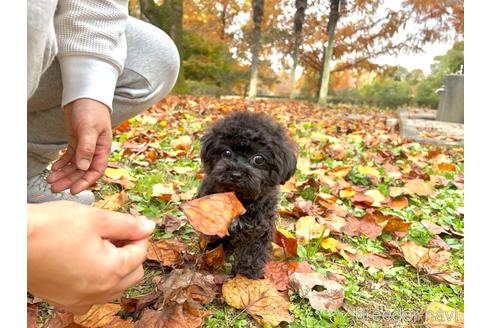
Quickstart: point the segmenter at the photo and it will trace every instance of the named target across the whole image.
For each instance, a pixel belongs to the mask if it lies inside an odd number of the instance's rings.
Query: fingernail
[[[143,227],[148,230],[153,231],[155,229],[155,225],[156,225],[154,221],[148,219],[142,216],[141,218]]]
[[[84,170],[84,171],[88,169],[90,165],[90,161],[86,159],[82,159],[80,160],[78,165],[79,169]]]

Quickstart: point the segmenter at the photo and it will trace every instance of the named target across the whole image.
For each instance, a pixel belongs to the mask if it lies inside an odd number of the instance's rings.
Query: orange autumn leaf
[[[399,210],[408,207],[409,203],[407,197],[403,196],[399,196],[401,197],[391,198],[388,205],[389,208],[396,209]]]
[[[179,240],[175,239],[163,239],[156,241],[150,241],[147,252],[146,259],[160,262],[163,266],[172,266],[177,264],[182,261],[182,254],[188,249],[187,245]]]
[[[123,320],[116,314],[121,310],[121,306],[118,304],[113,304],[109,303],[107,304],[100,304],[92,306],[89,312],[83,315],[75,315],[73,318],[73,322],[84,327],[93,327],[95,328],[102,327],[129,328],[133,328],[134,324],[132,320]]]
[[[303,262],[293,261],[271,261],[266,264],[265,269],[265,278],[273,281],[278,291],[283,291],[288,289],[289,274],[290,275],[295,272],[315,272],[308,263],[304,261]]]
[[[224,250],[222,244],[217,247],[204,253],[202,262],[202,266],[210,268],[217,270],[223,267],[225,256]]]
[[[413,195],[424,196],[429,196],[433,193],[433,188],[432,184],[421,179],[412,179],[414,180],[409,180],[405,185],[406,190],[411,194]]]
[[[105,198],[94,203],[94,207],[115,211],[122,207],[127,200],[128,199],[128,195],[125,191],[121,191],[120,193],[113,194],[106,197]]]
[[[209,195],[204,197],[192,200],[181,205],[180,208],[182,209],[191,225],[198,231],[206,235],[218,235],[219,237],[223,237],[228,234],[228,228],[233,219],[238,216],[244,214],[246,210],[233,192],[228,192]]]

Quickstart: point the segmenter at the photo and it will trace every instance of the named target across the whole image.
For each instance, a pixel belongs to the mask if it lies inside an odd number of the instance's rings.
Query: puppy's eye
[[[251,160],[252,163],[257,165],[261,165],[265,163],[265,158],[261,155],[255,155]]]
[[[231,158],[232,156],[232,152],[229,150],[224,150],[222,153],[222,157],[227,158]]]

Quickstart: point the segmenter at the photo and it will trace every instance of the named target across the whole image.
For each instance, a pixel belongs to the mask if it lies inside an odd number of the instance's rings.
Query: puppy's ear
[[[290,140],[285,142],[282,146],[283,156],[283,160],[280,166],[280,176],[281,180],[280,184],[284,184],[286,182],[295,174],[297,162],[297,146]]]
[[[215,139],[215,136],[213,132],[209,131],[201,138],[200,143],[201,141],[201,146],[200,157],[203,164],[206,172],[208,172],[212,169],[213,165],[213,161],[211,157],[211,153],[210,153],[213,147]]]

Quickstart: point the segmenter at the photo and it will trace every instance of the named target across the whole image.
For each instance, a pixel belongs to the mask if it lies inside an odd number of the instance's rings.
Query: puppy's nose
[[[237,171],[233,172],[231,174],[231,179],[235,181],[238,181],[242,176],[243,175],[239,172]]]

